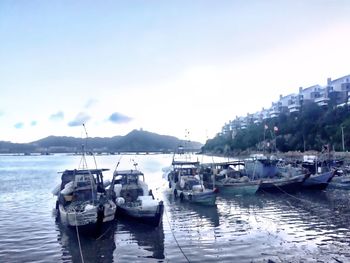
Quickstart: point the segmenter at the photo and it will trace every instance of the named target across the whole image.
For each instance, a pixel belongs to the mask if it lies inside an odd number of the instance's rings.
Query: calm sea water
[[[50,191],[60,182],[60,170],[78,168],[80,156],[52,155],[49,156],[0,156],[0,262],[269,262],[336,262],[350,262],[350,191],[335,190],[301,193],[294,195],[262,195],[247,197],[218,196],[216,207],[203,207],[175,201],[167,194],[167,183],[163,178],[162,169],[171,163],[171,155],[138,155],[112,156],[97,156],[98,167],[112,169],[104,176],[110,178],[117,162],[121,161],[119,169],[131,169],[133,160],[139,164],[138,168],[145,173],[146,180],[156,197],[165,201],[165,211],[162,226],[155,228],[123,220],[116,221],[107,227],[101,236],[95,237],[80,236],[81,254],[76,232],[66,228],[55,220],[54,212],[55,198]],[[90,159],[90,168],[94,166]]]

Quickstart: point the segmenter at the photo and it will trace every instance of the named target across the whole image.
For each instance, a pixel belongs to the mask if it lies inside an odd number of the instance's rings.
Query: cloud
[[[116,112],[115,112],[113,113],[112,113],[108,119],[110,121],[114,123],[127,123],[131,121],[133,119],[129,117],[120,113]]]
[[[36,126],[37,125],[37,121],[32,121],[31,124],[31,126]]]
[[[77,126],[81,126],[81,125],[86,123],[91,117],[85,113],[82,112],[78,114],[72,122],[71,120],[68,124],[68,126],[72,127]]]
[[[87,108],[91,108],[93,106],[97,103],[97,100],[95,99],[90,99],[90,101],[89,99],[85,105],[86,110]]]
[[[51,115],[50,116],[50,120],[55,121],[63,120],[64,118],[64,113],[61,111],[58,112]]]
[[[23,122],[19,122],[17,123],[13,126],[17,129],[22,129],[24,127],[24,123]]]

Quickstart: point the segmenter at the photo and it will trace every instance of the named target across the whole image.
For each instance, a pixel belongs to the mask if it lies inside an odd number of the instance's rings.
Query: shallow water
[[[189,262],[271,262],[350,262],[350,190],[331,190],[301,193],[293,195],[281,194],[270,194],[247,197],[236,197],[218,194],[216,207],[205,207],[182,203],[168,195],[167,182],[163,180],[163,168],[171,163],[171,155],[146,155],[96,156],[99,168],[111,168],[104,176],[110,178],[118,161],[120,161],[119,169],[132,169],[132,159],[139,164],[138,168],[145,173],[146,181],[156,197],[164,200],[165,210],[162,226],[154,228],[120,219],[107,226],[100,236],[80,236],[81,254],[76,232],[63,226],[55,220],[54,212],[55,198],[50,191],[60,182],[60,176],[57,172],[78,167],[80,156],[52,155],[48,156],[0,156],[0,262]]]

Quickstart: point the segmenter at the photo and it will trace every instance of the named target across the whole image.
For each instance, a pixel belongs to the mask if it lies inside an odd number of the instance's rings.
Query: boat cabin
[[[184,176],[189,177],[193,177],[199,174],[199,162],[185,162],[173,161],[172,166],[173,164],[173,169],[171,173],[168,175],[172,177],[173,178],[168,178],[174,180],[175,183],[179,181],[181,179],[179,178]]]
[[[103,176],[102,172],[110,169],[103,169],[79,170],[75,169],[73,170],[66,170],[62,173],[61,180],[61,189],[60,202],[64,204],[70,203],[72,201],[80,201],[82,202],[96,199],[98,193],[104,193],[105,189],[103,183]]]
[[[112,185],[114,185],[115,190],[119,185],[120,188],[118,196],[122,197],[124,198],[126,202],[134,202],[137,200],[138,196],[142,196],[146,194],[145,191],[144,187],[142,186],[144,181],[144,174],[141,172],[137,170],[127,170],[123,171],[115,171],[113,178]],[[142,177],[142,179],[139,178]]]

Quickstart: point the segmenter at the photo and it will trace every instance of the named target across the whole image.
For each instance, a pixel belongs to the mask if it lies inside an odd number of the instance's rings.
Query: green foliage
[[[338,107],[321,108],[314,103],[308,103],[303,105],[300,113],[289,114],[285,113],[281,113],[278,118],[269,119],[260,124],[251,124],[245,129],[238,129],[233,137],[232,134],[218,135],[205,144],[202,149],[205,152],[222,153],[226,154],[233,153],[239,153],[243,151],[270,150],[270,151],[277,150],[282,152],[293,151],[302,151],[313,150],[320,151],[325,144],[329,144],[334,150],[342,151],[342,128],[343,126],[345,150],[350,148],[350,112],[348,106]],[[274,131],[274,127],[278,127],[278,131]],[[268,127],[266,130],[265,125]]]

